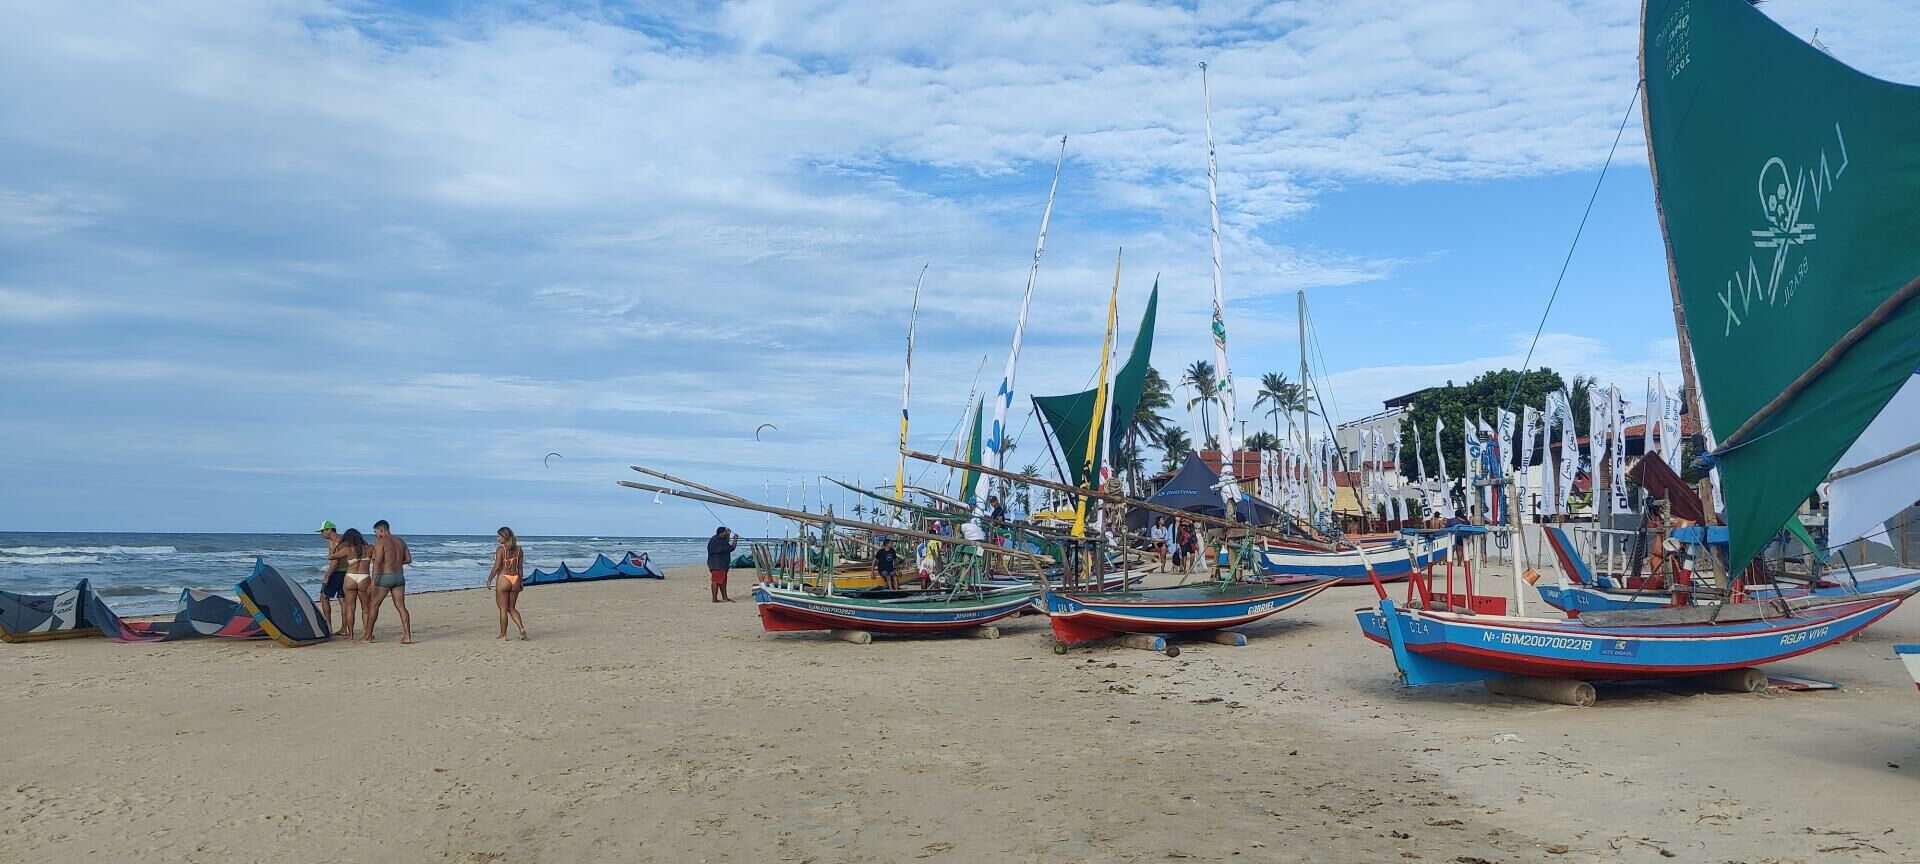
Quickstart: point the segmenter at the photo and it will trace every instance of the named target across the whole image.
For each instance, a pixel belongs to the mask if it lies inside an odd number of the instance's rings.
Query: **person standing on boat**
[[[392,597],[401,620],[402,635],[401,644],[411,644],[410,617],[405,601],[405,566],[412,563],[409,549],[402,539],[391,533],[390,524],[384,519],[373,524],[376,538],[373,548],[371,569],[374,574],[374,592],[367,614],[365,635],[360,641],[366,643],[374,642],[374,625],[381,607],[388,596]]]
[[[734,602],[727,594],[727,580],[732,554],[737,545],[738,539],[726,526],[720,526],[707,543],[707,564],[711,578],[710,594],[712,603]]]
[[[322,614],[330,624],[338,625],[347,615],[344,587],[349,553],[344,547],[334,522],[325,519],[317,532],[328,542],[327,556],[319,603]],[[340,599],[342,604],[342,619],[335,619],[332,604],[333,599]],[[333,636],[351,635],[335,625]]]
[[[897,572],[899,561],[899,556],[893,545],[892,538],[882,538],[879,550],[875,553],[874,562],[875,573],[889,590],[897,590],[899,586]]]

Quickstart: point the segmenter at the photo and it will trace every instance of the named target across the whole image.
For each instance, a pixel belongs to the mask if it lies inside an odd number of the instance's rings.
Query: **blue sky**
[[[1126,246],[1121,318],[1134,321],[1156,271],[1164,289],[1155,365],[1170,371],[1207,356],[1208,256],[1198,60],[1211,62],[1232,360],[1249,410],[1258,372],[1297,368],[1292,291],[1306,289],[1340,409],[1357,417],[1397,394],[1520,361],[1634,86],[1637,3],[1437,2],[891,4],[887,15],[855,3],[344,3],[292,0],[215,9],[205,4],[10,4],[0,46],[0,393],[0,529],[302,531],[322,518],[363,525],[387,517],[403,532],[705,534],[711,516],[613,486],[638,461],[753,495],[827,474],[874,482],[891,469],[907,305],[915,273],[931,261],[915,362],[915,445],[935,449],[955,422],[980,358],[989,391],[1004,360],[1059,135],[1072,136],[1017,382],[1020,393],[1077,389],[1092,373],[1115,248]],[[1633,396],[1647,373],[1678,369],[1637,111],[1627,127],[1535,361],[1618,381]],[[1869,73],[1920,81],[1912,3],[1774,0],[1765,12]],[[1036,428],[1013,460],[1043,459]]]

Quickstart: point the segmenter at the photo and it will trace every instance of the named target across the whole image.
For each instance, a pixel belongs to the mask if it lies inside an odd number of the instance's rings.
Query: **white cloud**
[[[1058,135],[1072,136],[1018,389],[1065,392],[1090,374],[1116,248],[1126,246],[1122,316],[1128,333],[1153,273],[1163,275],[1162,357],[1203,356],[1208,256],[1198,60],[1211,62],[1226,275],[1237,347],[1292,329],[1273,307],[1295,288],[1380,284],[1434,261],[1432,249],[1335,249],[1296,236],[1327,196],[1358,185],[1476,182],[1593,169],[1604,156],[1636,75],[1634,8],[1611,0],[1243,3],[921,3],[876,15],[866,3],[653,4],[640,9],[459,4],[451,20],[358,3],[289,0],[216,7],[183,2],[120,5],[24,4],[0,31],[0,98],[21,121],[0,128],[0,374],[39,387],[41,426],[10,424],[0,449],[29,440],[83,474],[106,439],[54,420],[62,405],[111,406],[145,446],[176,447],[223,466],[342,464],[520,479],[522,453],[567,440],[587,462],[626,449],[660,458],[744,465],[735,477],[889,464],[908,291],[922,263],[933,261],[922,311],[915,404],[927,430],[949,426],[984,351],[989,390],[1006,349]],[[1821,5],[1779,0],[1767,10],[1871,70],[1918,71],[1891,21],[1913,20],[1901,4],[1865,4],[1838,22]],[[1356,370],[1334,379],[1348,405],[1518,359],[1494,353],[1462,362]],[[1641,368],[1628,347],[1544,347],[1540,360],[1564,372]],[[746,432],[766,418],[781,424],[781,442],[743,450]],[[156,384],[189,387],[190,407],[154,398]]]

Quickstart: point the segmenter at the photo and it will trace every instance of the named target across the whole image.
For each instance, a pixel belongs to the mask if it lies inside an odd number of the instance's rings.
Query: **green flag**
[[[981,464],[982,454],[982,424],[983,402],[977,400],[967,443],[967,453],[965,461],[972,464]],[[979,472],[969,469],[963,471],[962,478],[961,500],[971,505],[975,503],[976,490],[980,476]]]
[[[1920,282],[1920,89],[1880,81],[1852,69],[1786,31],[1742,0],[1646,0],[1641,61],[1646,88],[1645,119],[1670,259],[1708,417],[1725,444],[1718,456],[1730,534],[1729,563],[1737,572],[1773,536],[1920,364],[1920,304],[1906,302]]]

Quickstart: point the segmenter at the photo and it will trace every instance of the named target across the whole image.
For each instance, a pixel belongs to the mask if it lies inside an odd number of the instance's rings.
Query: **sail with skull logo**
[[[1731,534],[1728,565],[1736,571],[1770,540],[1920,366],[1920,259],[1920,116],[1920,88],[1875,79],[1814,48],[1740,0],[1649,0],[1644,11],[1643,69],[1650,148],[1674,284],[1708,416],[1722,434],[1716,452]]]

